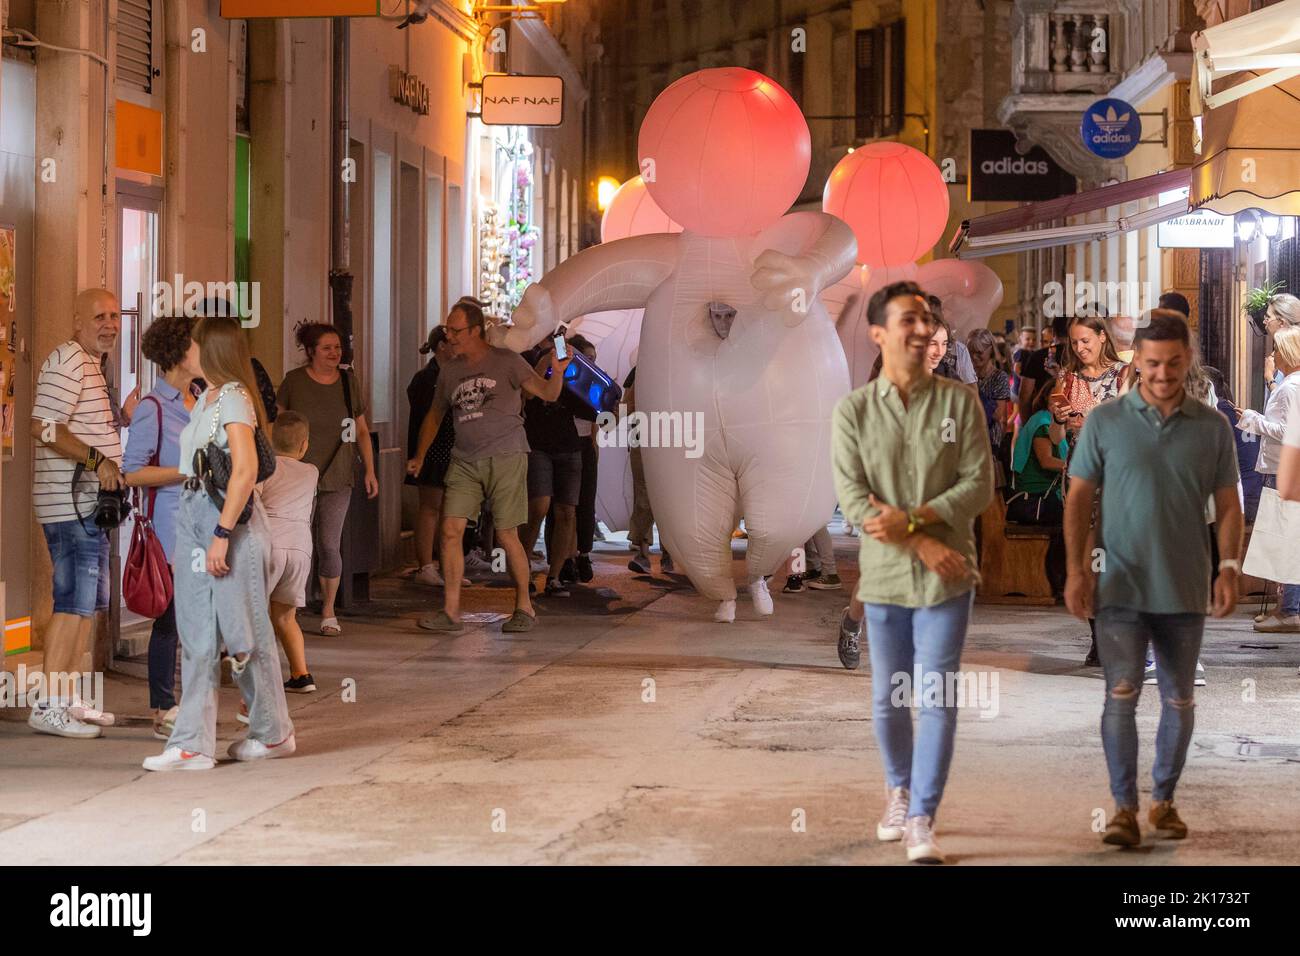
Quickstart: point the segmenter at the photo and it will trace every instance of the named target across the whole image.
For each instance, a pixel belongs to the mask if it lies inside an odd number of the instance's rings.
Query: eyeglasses
[[[460,327],[444,326],[448,336],[457,335],[469,331],[469,326]]]

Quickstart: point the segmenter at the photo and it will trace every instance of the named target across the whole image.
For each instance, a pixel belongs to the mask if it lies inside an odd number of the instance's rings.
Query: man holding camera
[[[36,516],[46,537],[53,568],[53,614],[44,637],[45,692],[32,709],[28,725],[39,732],[74,738],[94,738],[115,719],[81,699],[74,676],[88,647],[96,609],[107,607],[109,541],[103,525],[114,522],[113,505],[122,505],[121,500],[100,502],[101,492],[121,492],[124,488],[120,468],[122,457],[118,413],[111,400],[101,363],[116,344],[121,322],[119,304],[113,293],[103,289],[89,289],[76,296],[73,339],[58,346],[45,361],[38,376],[31,428],[35,441],[33,499]],[[126,508],[118,507],[118,521]]]

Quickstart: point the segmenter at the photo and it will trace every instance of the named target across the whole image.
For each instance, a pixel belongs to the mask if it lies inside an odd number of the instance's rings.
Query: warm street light
[[[601,176],[597,182],[597,199],[598,209],[603,212],[609,205],[621,184],[615,178],[608,176]]]

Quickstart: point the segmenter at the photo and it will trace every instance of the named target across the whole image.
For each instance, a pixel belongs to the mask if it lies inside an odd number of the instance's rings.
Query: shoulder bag
[[[224,385],[213,415],[213,423],[206,445],[195,453],[195,474],[200,477],[209,496],[219,510],[224,510],[225,502],[224,492],[228,486],[231,474],[231,458],[229,452],[215,444],[220,421],[220,406],[226,392]],[[276,465],[275,454],[263,430],[254,424],[254,440],[258,462],[255,483],[262,483],[274,473]],[[253,507],[253,495],[251,492],[238,520],[239,524],[246,523],[251,516]]]
[[[146,513],[139,500],[140,489],[133,489],[135,519],[131,542],[123,571],[122,591],[127,608],[137,614],[154,619],[161,617],[173,600],[173,580],[164,549],[155,532],[153,521],[157,487],[150,487],[147,492],[148,504]],[[163,411],[160,403],[151,395],[142,400],[153,402],[158,409],[158,432],[155,452],[150,462],[153,466],[159,466],[163,426]]]

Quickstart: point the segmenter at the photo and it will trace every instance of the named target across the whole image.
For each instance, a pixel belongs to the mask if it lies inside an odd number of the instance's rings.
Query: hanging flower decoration
[[[539,229],[531,223],[533,196],[533,147],[523,128],[510,127],[505,138],[497,142],[501,174],[499,180],[507,191],[498,204],[485,204],[480,231],[480,298],[489,304],[492,314],[506,320],[532,280],[531,255],[540,234]]]

